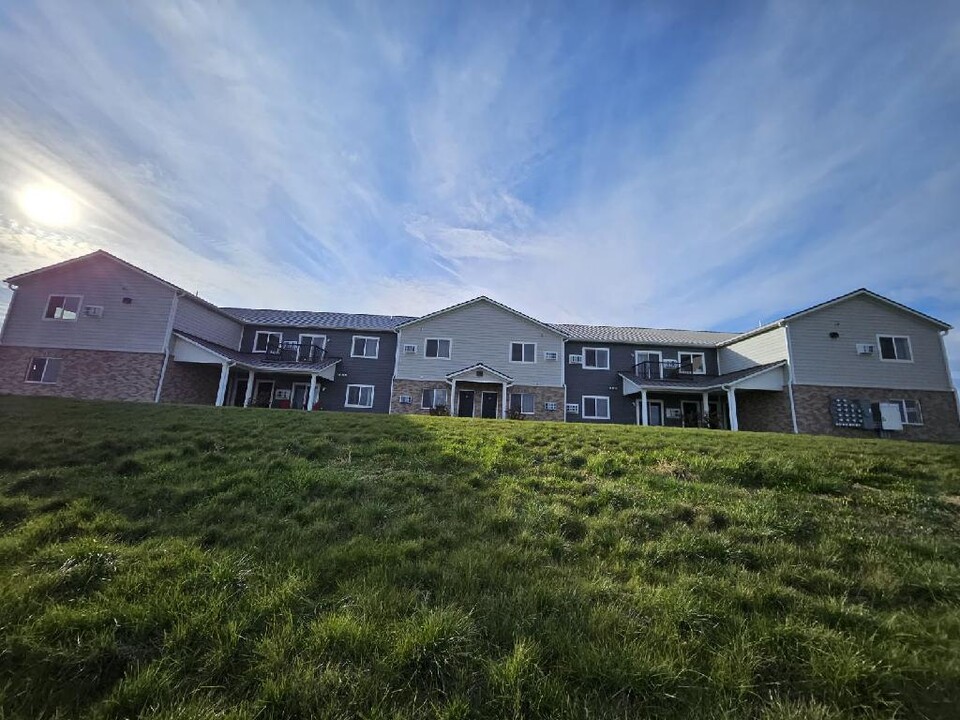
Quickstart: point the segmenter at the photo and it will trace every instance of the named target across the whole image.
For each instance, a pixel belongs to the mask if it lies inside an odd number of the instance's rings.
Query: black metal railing
[[[327,357],[327,352],[324,347],[307,342],[305,343],[289,341],[291,342],[268,343],[264,355],[264,360],[276,362],[315,364],[324,361]]]
[[[681,363],[676,360],[663,360],[661,361],[644,361],[636,364],[626,372],[642,379],[668,379],[697,374],[699,375],[706,374],[704,365],[700,362],[695,363],[689,362]]]

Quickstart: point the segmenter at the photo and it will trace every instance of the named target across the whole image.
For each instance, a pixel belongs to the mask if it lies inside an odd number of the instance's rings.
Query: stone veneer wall
[[[422,392],[427,389],[445,388],[449,391],[451,387],[448,383],[441,381],[406,380],[396,379],[393,385],[393,394],[391,398],[390,412],[397,414],[415,414],[428,415],[430,410],[421,408]],[[535,413],[524,417],[529,419],[559,421],[564,421],[564,388],[558,387],[526,386],[516,385],[507,388],[507,393],[532,393],[535,397]],[[482,403],[481,393],[485,391],[490,392],[496,391],[498,395],[497,418],[502,417],[502,386],[498,384],[484,383],[457,382],[457,390],[475,390],[474,417],[480,418]],[[400,404],[399,399],[401,395],[409,395],[412,399],[411,404]],[[553,411],[544,410],[547,402],[557,402],[557,409]],[[451,404],[455,403],[452,396]]]
[[[875,430],[834,427],[829,407],[831,398],[840,397],[878,402],[894,399],[919,400],[924,424],[919,426],[905,425],[903,432],[890,433],[890,436],[898,439],[946,442],[960,442],[960,419],[958,415],[955,395],[948,391],[895,390],[876,388],[835,387],[803,385],[794,385],[794,397],[799,431],[803,433],[820,434],[859,438],[872,438],[878,436]]]
[[[786,388],[782,391],[769,391],[745,390],[736,392],[737,415],[739,429],[745,431],[758,431],[788,433],[793,433],[792,419],[788,392]]]
[[[161,402],[170,403],[215,405],[221,370],[221,365],[177,362],[171,358],[165,371],[161,396]]]
[[[38,348],[3,345],[0,349],[0,393],[20,395],[69,397],[87,399],[137,401],[150,402],[154,400],[163,358],[163,354],[89,350]],[[61,358],[62,363],[58,381],[53,384],[27,383],[25,379],[29,365],[35,357]]]

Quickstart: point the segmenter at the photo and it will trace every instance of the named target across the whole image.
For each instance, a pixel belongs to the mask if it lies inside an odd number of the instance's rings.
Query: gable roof
[[[500,309],[530,322],[562,337],[566,337],[565,333],[556,327],[538,320],[521,312],[494,300],[486,296],[479,296],[470,300],[450,306],[416,318],[411,319],[398,325],[397,329],[410,325],[444,314],[469,306],[479,302],[486,302]]]
[[[457,375],[479,369],[493,374],[503,379],[512,383],[513,382],[513,378],[481,362],[479,362],[463,368],[446,374],[446,378],[452,378]]]
[[[225,307],[221,309],[237,320],[248,324],[276,326],[378,331],[392,331],[401,324],[414,319],[410,316],[398,316],[343,313]]]
[[[830,306],[858,297],[865,297],[890,306],[899,311],[908,313],[945,331],[953,329],[951,325],[945,322],[874,292],[866,288],[860,288],[853,291],[795,312],[777,320],[731,338],[719,344],[723,346],[766,332],[797,318],[825,309]]]
[[[561,330],[569,339],[588,342],[658,345],[680,345],[700,347],[714,347],[719,343],[734,337],[736,333],[727,332],[666,329],[620,326],[601,326],[566,324],[554,324],[553,326]]]

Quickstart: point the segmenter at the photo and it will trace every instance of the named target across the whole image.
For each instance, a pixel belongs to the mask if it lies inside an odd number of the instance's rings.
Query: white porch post
[[[502,408],[502,419],[506,419],[507,415],[507,383],[503,381],[502,386],[503,393]]]
[[[223,406],[229,377],[229,364],[225,362],[221,366],[221,372],[215,405],[219,407]]]
[[[647,391],[642,389],[641,392],[641,399],[640,401],[641,405],[640,409],[641,413],[641,421],[643,426],[649,425],[649,410],[647,398]]]
[[[254,391],[255,377],[255,372],[251,368],[248,372],[247,384],[244,401],[244,407],[248,407],[251,405]]]
[[[705,391],[702,396],[703,418],[704,427],[709,426],[709,394]]]
[[[313,411],[314,407],[315,401],[314,399],[317,385],[317,374],[311,374],[311,379],[308,398],[307,403],[307,411]]]
[[[730,421],[730,431],[738,431],[737,406],[736,407],[735,389],[731,387],[727,389],[728,408]]]
[[[457,383],[457,379],[452,379],[451,399],[449,404],[450,410],[450,416],[459,416],[459,408],[458,406],[459,402],[456,389]]]
[[[640,402],[638,399],[634,399],[633,402],[635,408],[636,418],[636,424],[638,427],[641,423],[640,410]]]

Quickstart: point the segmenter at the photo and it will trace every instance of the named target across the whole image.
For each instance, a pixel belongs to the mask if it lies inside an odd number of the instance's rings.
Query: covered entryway
[[[453,413],[460,417],[475,417],[479,414],[483,418],[506,417],[507,393],[509,387],[513,385],[513,379],[505,374],[482,363],[478,363],[446,375],[447,381],[451,383],[451,396],[457,399],[457,406]]]

